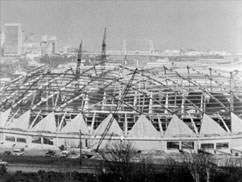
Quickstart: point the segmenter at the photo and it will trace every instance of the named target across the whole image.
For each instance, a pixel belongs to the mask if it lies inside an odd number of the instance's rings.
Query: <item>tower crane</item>
[[[79,47],[78,54],[77,64],[76,67],[76,77],[78,78],[80,75],[80,68],[82,57],[82,44],[83,44],[81,40],[81,43]]]
[[[114,120],[114,114],[116,114],[119,110],[121,105],[129,90],[131,86],[132,82],[134,79],[134,77],[137,72],[137,68],[136,68],[133,73],[128,83],[122,93],[120,99],[119,99],[113,114],[112,115],[112,116],[107,125],[104,131],[101,136],[101,139],[100,139],[96,149],[97,153],[99,149],[109,130]]]
[[[102,45],[102,49],[100,63],[100,68],[101,66],[100,72],[101,70],[100,74],[99,85],[102,86],[103,86],[104,82],[104,75],[103,75],[105,70],[106,54],[106,28],[105,26],[104,32]]]
[[[106,55],[106,28],[105,26],[104,32],[102,46],[101,62],[101,75],[103,73],[105,69]]]

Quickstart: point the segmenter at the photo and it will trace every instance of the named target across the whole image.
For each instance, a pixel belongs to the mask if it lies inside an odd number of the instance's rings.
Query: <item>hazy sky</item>
[[[121,49],[122,40],[126,40],[146,43],[148,45],[147,41],[137,41],[141,39],[148,39],[153,40],[155,49],[173,49],[188,48],[207,50],[207,49],[220,50],[228,50],[235,51],[242,50],[242,1],[216,0],[213,1],[209,0],[174,0],[170,1],[166,0],[146,0],[68,0],[0,0],[0,21],[2,28],[5,23],[21,23],[23,31],[35,33],[35,38],[39,40],[41,35],[45,34],[57,36],[59,45],[64,44],[69,44],[77,47],[81,40],[84,40],[84,49],[95,50],[100,50],[104,26],[107,27],[107,37],[108,49]]]

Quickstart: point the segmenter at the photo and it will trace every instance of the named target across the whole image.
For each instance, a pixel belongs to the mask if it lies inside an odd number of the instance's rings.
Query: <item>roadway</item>
[[[55,157],[33,156],[16,156],[8,155],[10,156],[0,155],[0,159],[7,162],[8,163],[7,167],[7,171],[11,173],[13,173],[17,171],[30,172],[37,172],[40,170],[48,171],[63,172],[73,172],[75,171],[81,173],[98,173],[103,165],[103,161],[98,160],[94,159],[87,159],[83,158],[81,162],[81,166],[80,163],[79,158],[65,158]]]
[[[51,171],[64,173],[69,172],[89,173],[99,173],[100,171],[100,169],[96,167],[84,166],[80,166],[62,165],[64,166],[58,165],[52,165],[28,164],[19,164],[15,163],[17,164],[8,164],[7,167],[7,171],[10,173],[14,173],[18,171],[22,171],[28,173],[33,172],[37,172],[41,170],[46,171]]]

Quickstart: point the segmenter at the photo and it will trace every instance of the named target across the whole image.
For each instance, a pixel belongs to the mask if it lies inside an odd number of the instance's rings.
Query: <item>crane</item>
[[[79,86],[80,71],[80,67],[82,59],[82,43],[83,45],[82,41],[81,41],[78,52],[77,64],[76,65],[75,80],[76,84],[75,82],[75,88],[74,97],[76,97],[81,94],[79,92],[80,87],[79,89],[80,84]],[[77,103],[75,104],[73,104],[73,109],[76,109],[77,111],[79,102],[78,101],[74,101]]]
[[[107,125],[104,131],[101,136],[101,139],[100,139],[96,149],[97,153],[99,149],[99,148],[101,145],[109,130],[114,120],[114,113],[115,115],[118,111],[123,101],[131,86],[132,82],[134,79],[134,77],[137,72],[137,68],[136,68],[133,73],[128,83],[122,93],[120,99],[119,99],[113,114],[112,115],[112,116]]]
[[[104,32],[102,46],[101,62],[101,75],[103,73],[105,69],[106,55],[106,28],[105,26]]]
[[[106,54],[106,28],[105,26],[104,32],[102,45],[102,49],[100,61],[100,73],[99,84],[101,87],[104,83],[104,75],[103,75],[105,70]]]
[[[81,43],[79,47],[78,54],[78,56],[76,68],[76,77],[78,78],[80,74],[80,68],[82,57],[82,44],[83,44],[81,40]]]

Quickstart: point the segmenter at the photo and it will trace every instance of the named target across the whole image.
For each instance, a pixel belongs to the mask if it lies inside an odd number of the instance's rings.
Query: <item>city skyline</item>
[[[59,1],[17,0],[9,2],[0,0],[1,16],[0,17],[1,31],[5,23],[21,23],[24,31],[29,34],[33,32],[38,40],[45,34],[57,36],[59,46],[64,45],[70,45],[76,48],[82,39],[84,43],[84,49],[89,50],[100,50],[104,26],[107,27],[107,39],[108,49],[121,49],[123,40],[141,40],[139,39],[153,40],[155,49],[180,49],[215,50],[242,51],[242,2],[236,1],[208,1],[198,1],[194,2],[186,1],[148,1],[111,1],[87,1],[83,0]]]

